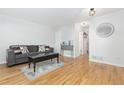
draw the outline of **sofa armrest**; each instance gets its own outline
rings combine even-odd
[[[7,66],[11,66],[15,64],[16,63],[16,59],[14,51],[11,49],[7,49],[7,57],[6,55]]]

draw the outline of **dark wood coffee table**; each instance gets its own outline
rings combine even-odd
[[[57,63],[59,63],[59,53],[40,53],[38,54],[32,54],[28,56],[29,60],[29,67],[30,69],[30,64],[33,63],[34,67],[34,73],[36,70],[35,71],[36,66],[36,63],[40,62],[51,59],[51,62],[53,58],[57,58]]]

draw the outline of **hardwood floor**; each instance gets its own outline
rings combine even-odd
[[[73,59],[75,58],[71,58],[61,57],[60,58],[65,64],[64,66],[45,75],[40,77],[35,80],[30,81],[21,73],[20,68],[26,65],[28,64],[25,64],[12,67],[9,68],[4,65],[0,65],[0,84],[8,84],[6,85],[15,84],[27,84],[31,85],[38,84],[49,85],[47,84],[53,85],[57,84],[62,85],[60,84],[64,85],[73,84],[77,85],[82,84],[124,84],[124,68],[112,66],[110,65],[100,64],[98,63],[88,62],[88,60],[87,56],[80,56],[80,57]]]

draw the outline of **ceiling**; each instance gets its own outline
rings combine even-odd
[[[88,15],[89,9],[90,8],[1,8],[0,10],[0,14],[2,14],[14,17],[23,19],[34,22],[42,24],[49,25],[55,27],[65,25],[72,24],[76,22],[80,22],[88,19],[91,18],[93,18]],[[123,9],[117,8],[95,8],[96,12],[95,16],[99,16],[109,13],[122,10]]]
[[[117,12],[123,10],[124,10],[124,8],[95,8],[96,13],[95,14],[94,16],[89,16],[89,13],[88,15],[90,8],[83,8],[81,12],[80,11],[80,15],[78,19],[79,22],[83,21],[96,17],[105,15],[110,13]]]
[[[52,26],[59,26],[67,24],[70,24],[75,22],[79,16],[79,15],[82,10],[83,9],[77,8],[10,8],[2,9],[1,7],[0,12],[0,14],[3,14],[11,16],[18,18],[23,18],[23,19],[38,23]]]

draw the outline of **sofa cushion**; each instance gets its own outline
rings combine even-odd
[[[19,45],[12,45],[8,47],[11,49],[19,49]]]
[[[16,46],[17,47],[13,47],[12,49],[15,54],[21,54],[21,52],[20,47]]]
[[[14,64],[24,63],[29,61],[28,58],[18,58],[17,60],[16,58],[16,63]]]
[[[27,46],[27,48],[30,53],[33,52],[38,52],[39,48],[38,46],[34,45],[29,45],[31,46]]]
[[[25,53],[26,54],[20,54],[16,55],[17,60],[19,58],[25,58],[29,56]]]

